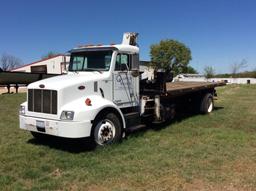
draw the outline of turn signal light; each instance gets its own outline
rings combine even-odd
[[[85,101],[85,103],[87,106],[91,106],[91,101],[88,97]]]

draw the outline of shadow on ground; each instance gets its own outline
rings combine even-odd
[[[72,139],[56,137],[48,136],[43,139],[31,138],[33,139],[28,140],[28,143],[31,144],[37,145],[46,146],[50,148],[56,149],[69,152],[72,153],[77,153],[93,151],[96,147],[96,145],[89,139]]]
[[[199,113],[189,109],[185,109],[183,110],[177,111],[176,115],[172,120],[161,123],[155,124],[151,124],[151,125],[130,134],[132,136],[143,136],[143,134],[149,130],[159,131],[166,128],[170,127],[170,125],[175,123],[182,122],[182,121],[187,119],[198,115],[203,115]],[[215,111],[216,111],[224,109],[224,107],[220,106],[216,107],[215,105],[214,110]],[[185,111],[187,112],[184,112]]]
[[[91,139],[87,138],[88,139],[72,139],[49,136],[47,136],[42,139],[39,139],[33,138],[27,141],[30,144],[46,146],[51,148],[69,152],[71,153],[75,153],[88,152],[95,150],[96,146]],[[194,112],[190,110],[181,110],[180,112],[178,111],[174,119],[171,120],[160,124],[155,124],[148,126],[147,127],[136,131],[132,133],[127,134],[127,136],[132,136],[139,137],[141,136],[150,129],[152,130],[159,131],[168,127],[173,123],[180,122],[191,117],[193,117],[200,114]],[[222,109],[225,107],[215,107],[214,110],[217,111]],[[188,112],[183,112],[186,111]]]

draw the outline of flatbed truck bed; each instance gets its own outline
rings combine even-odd
[[[176,81],[172,82],[172,78],[169,82],[168,79],[164,77],[160,77],[155,80],[155,82],[148,81],[144,80],[141,80],[140,85],[140,91],[141,95],[151,95],[149,96],[159,95],[169,97],[174,97],[181,96],[187,94],[205,91],[213,90],[215,87],[227,85],[226,84],[225,82],[194,82]]]
[[[169,96],[177,96],[202,90],[212,89],[219,86],[224,86],[225,84],[225,82],[191,82],[178,81],[174,82],[167,82],[166,85],[166,92],[168,95]]]

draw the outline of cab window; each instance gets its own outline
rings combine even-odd
[[[129,56],[128,54],[118,54],[116,58],[115,70],[118,71],[125,71],[129,70],[130,64],[129,59],[130,61]]]

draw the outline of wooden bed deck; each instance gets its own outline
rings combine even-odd
[[[181,82],[170,82],[166,83],[166,90],[168,94],[173,94],[171,95],[185,93],[189,92],[193,92],[199,90],[214,88],[218,86],[223,86],[227,84],[223,82],[183,82],[179,81]]]

